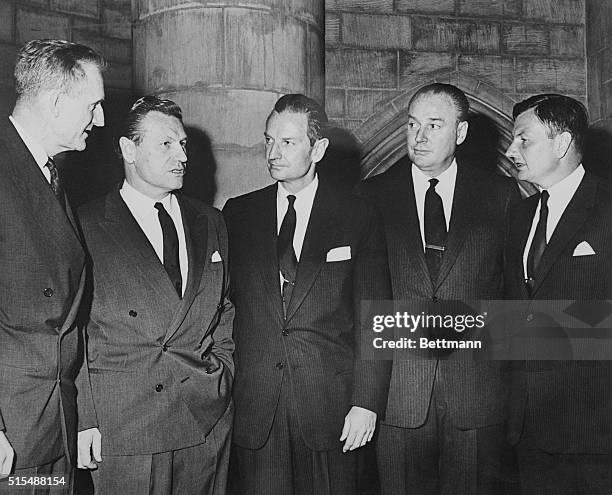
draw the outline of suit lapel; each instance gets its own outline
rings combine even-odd
[[[13,159],[6,162],[12,170],[11,176],[15,177],[14,184],[24,198],[28,198],[28,202],[33,216],[39,224],[41,236],[45,236],[49,243],[49,251],[66,254],[76,249],[82,250],[82,242],[74,225],[69,218],[72,214],[68,205],[65,213],[31,154],[12,125],[2,126],[6,136],[5,142],[9,151],[13,155]]]
[[[265,299],[267,304],[272,304],[272,309],[282,321],[283,317],[283,309],[280,288],[280,280],[277,250],[277,241],[278,233],[276,203],[277,185],[273,184],[264,189],[262,199],[257,211],[253,211],[252,225],[246,226],[254,232],[255,245],[253,247],[253,256],[258,256],[258,268],[265,292],[274,296]]]
[[[586,174],[560,219],[555,229],[543,254],[539,265],[536,271],[534,283],[534,294],[535,294],[553,265],[570,240],[575,237],[576,233],[586,221],[588,219],[595,200],[597,185],[595,180],[590,175]]]
[[[314,200],[305,236],[296,276],[296,282],[287,311],[287,321],[293,316],[303,301],[315,281],[316,277],[326,260],[326,254],[330,248],[336,246],[338,234],[337,221],[334,213],[338,210],[333,206],[334,196],[328,185],[324,181],[320,180]]]
[[[412,165],[408,162],[399,166],[397,177],[391,177],[388,210],[388,218],[395,220],[388,228],[388,236],[397,234],[400,242],[389,242],[389,246],[403,246],[406,251],[397,255],[413,261],[414,265],[419,272],[419,279],[429,286],[428,293],[433,288],[425,258],[417,209],[411,170]],[[397,266],[402,266],[406,263],[402,260]]]
[[[106,197],[105,216],[101,223],[101,227],[114,242],[127,258],[131,260],[130,266],[135,276],[155,294],[158,300],[172,302],[178,304],[179,298],[153,247],[124,202],[117,189]]]
[[[181,198],[177,196],[181,210],[182,221],[185,234],[185,238],[188,258],[188,273],[187,282],[183,298],[177,306],[176,312],[169,326],[164,342],[169,341],[176,332],[194,301],[196,293],[201,281],[203,269],[206,264],[211,262],[207,257],[207,250],[208,218],[204,215],[198,215],[197,211]]]
[[[462,166],[458,166],[450,220],[446,248],[443,256],[438,278],[434,285],[438,288],[447,276],[456,261],[457,257],[461,250],[466,237],[471,230],[473,224],[478,216],[478,190],[479,184],[470,181],[469,174]]]

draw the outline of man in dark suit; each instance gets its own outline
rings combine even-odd
[[[316,175],[316,165],[324,155],[328,142],[323,133],[327,118],[318,103],[302,95],[292,94],[279,99],[267,120],[265,133],[267,166],[275,184],[228,201],[224,209],[229,234],[232,284],[231,297],[235,304],[236,376],[234,395],[236,414],[234,429],[235,455],[239,494],[351,494],[356,492],[356,449],[371,440],[377,419],[383,412],[388,382],[388,363],[360,360],[358,345],[360,334],[360,301],[389,297],[384,241],[374,212],[363,200],[335,189]]]
[[[35,40],[26,44],[19,52],[15,70],[17,100],[11,116],[0,127],[0,260],[0,413],[0,479],[12,472],[18,476],[38,476],[61,473],[65,490],[71,482],[71,462],[76,461],[76,396],[74,379],[82,358],[82,341],[74,324],[85,281],[85,255],[72,210],[63,191],[53,157],[65,151],[85,149],[87,136],[94,126],[104,126],[104,116],[101,104],[105,96],[101,71],[105,65],[102,58],[86,46],[59,40]],[[7,482],[0,482],[1,493]]]
[[[432,303],[432,310],[442,301],[459,301],[501,298],[504,239],[507,206],[519,196],[516,184],[510,179],[494,175],[455,160],[455,148],[465,140],[468,127],[467,116],[469,105],[466,96],[453,85],[435,83],[418,89],[410,102],[407,129],[408,162],[401,161],[386,172],[362,183],[359,190],[376,204],[383,215],[394,300],[403,300],[418,305]],[[394,360],[385,420],[381,426],[377,446],[378,460],[383,494],[394,495],[401,493],[434,494],[503,493],[506,475],[503,471],[510,449],[505,445],[503,427],[509,376],[503,363],[411,359]]]
[[[126,177],[121,187],[81,208],[80,217],[93,268],[93,295],[87,328],[90,387],[83,385],[81,394],[92,393],[94,407],[79,403],[79,456],[81,464],[94,469],[102,451],[103,460],[91,474],[97,494],[225,494],[232,413],[230,394],[233,371],[232,306],[227,299],[227,232],[220,212],[195,200],[172,193],[182,187],[186,166],[186,139],[180,107],[171,101],[148,95],[138,100],[129,111],[119,142]]]
[[[506,274],[509,299],[526,300],[529,308],[542,300],[579,300],[568,312],[583,316],[585,329],[610,315],[603,301],[612,299],[612,194],[609,186],[585,170],[581,164],[584,139],[588,126],[587,112],[582,104],[571,98],[555,94],[536,95],[515,105],[513,140],[506,153],[516,166],[519,178],[535,184],[541,192],[524,200],[512,210],[508,239]],[[523,494],[612,494],[612,367],[609,361],[522,361],[513,374],[509,438],[517,447]],[[524,324],[525,335],[533,334],[538,328],[551,327],[550,315],[528,309]]]

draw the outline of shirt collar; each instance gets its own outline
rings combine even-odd
[[[546,190],[547,190],[551,199],[556,198],[571,198],[574,194],[583,178],[585,174],[584,166],[581,163],[572,173]],[[541,192],[545,189],[539,188],[540,192]]]
[[[296,193],[292,193],[286,190],[282,183],[278,181],[277,196],[277,201],[281,202],[286,199],[287,196],[292,195],[296,196],[296,203],[312,203],[314,199],[318,186],[318,176],[315,174],[313,181],[307,186],[298,192]]]
[[[13,125],[38,165],[41,169],[45,166],[49,158],[42,145],[25,130],[25,128],[18,123],[15,118],[11,115],[9,119]]]
[[[457,172],[457,163],[454,157],[451,165],[444,171],[436,177],[431,177],[420,170],[416,165],[412,164],[412,173],[413,181],[416,185],[427,188],[429,187],[429,179],[435,178],[439,180],[437,187],[445,188],[450,185],[454,185]]]
[[[124,180],[121,190],[121,195],[130,208],[130,209],[135,216],[142,217],[155,211],[154,205],[158,202],[162,203],[167,212],[170,213],[174,207],[176,201],[173,194],[170,193],[162,199],[158,201],[146,196],[129,184],[127,180]]]

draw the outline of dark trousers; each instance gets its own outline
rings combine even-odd
[[[525,419],[525,425],[521,439],[517,446],[517,450],[520,474],[522,495],[612,495],[612,455],[606,454],[558,454],[548,453],[538,448],[533,432],[533,427],[528,414]]]
[[[418,428],[402,428],[381,424],[377,446],[377,452],[382,495],[469,495],[502,495],[519,493],[515,458],[511,446],[506,442],[504,428],[498,425],[478,429],[462,430],[454,426],[447,412],[447,405],[434,386],[434,393],[425,424]]]
[[[66,456],[60,458],[44,465],[15,470],[11,477],[0,481],[0,495],[69,495],[73,493],[73,468]],[[9,484],[11,478],[13,485]],[[24,482],[26,484],[16,484]]]
[[[257,450],[247,449],[234,445],[232,462],[233,494],[238,495],[350,495],[356,494],[357,474],[357,457],[355,452],[342,453],[341,445],[338,441],[338,448],[327,451],[312,451],[304,444],[297,415],[297,407],[292,398],[288,381],[285,376],[282,386],[280,398],[269,437],[265,445]],[[339,425],[338,439],[342,431]]]

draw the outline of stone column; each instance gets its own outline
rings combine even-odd
[[[263,139],[265,119],[282,93],[300,92],[324,102],[324,0],[153,0],[133,0],[134,31],[133,36],[133,56],[134,88],[137,94],[154,93],[174,100],[182,107],[190,141],[190,169],[186,186],[189,192],[222,207],[227,198],[259,188],[271,182],[265,165]]]

